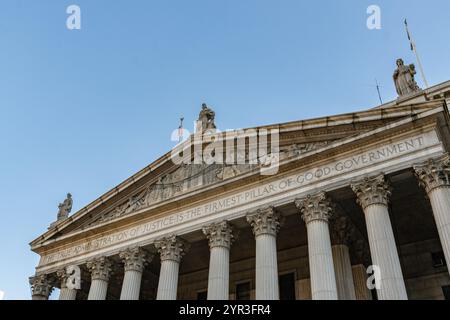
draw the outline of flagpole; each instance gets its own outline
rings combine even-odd
[[[415,55],[423,81],[427,89],[429,87],[428,83],[426,79],[422,64],[418,53],[416,47],[415,43],[412,38],[409,31],[408,26],[406,18],[405,21],[404,21],[408,37],[409,41],[410,39],[411,48]]]

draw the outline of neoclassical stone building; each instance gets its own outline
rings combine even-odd
[[[41,257],[34,276],[30,278],[33,299],[47,299],[53,287],[60,288],[60,299],[215,299],[219,300],[274,299],[449,299],[450,277],[447,265],[450,261],[450,123],[447,106],[450,96],[450,81],[424,90],[416,90],[376,108],[358,112],[259,127],[254,130],[279,130],[278,172],[270,175],[261,174],[261,163],[237,164],[175,164],[168,153],[71,216],[65,204],[61,205],[58,220],[43,234],[31,242],[31,249]],[[373,264],[379,271],[380,287],[369,291],[367,268]],[[79,267],[81,280],[80,289],[68,286],[69,268]],[[214,127],[214,113],[206,105],[200,117],[205,129]],[[189,140],[182,145],[184,149],[193,147]]]

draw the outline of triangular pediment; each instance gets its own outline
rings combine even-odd
[[[199,196],[203,190],[210,190],[234,183],[238,180],[242,183],[254,176],[259,174],[261,167],[265,165],[263,158],[254,163],[220,164],[175,164],[171,161],[170,152],[162,157],[66,220],[57,224],[43,235],[31,243],[32,247],[36,248],[49,240],[67,237],[73,234],[99,227],[104,228],[117,221],[153,210],[170,202],[177,202],[180,198],[187,202],[192,194]],[[255,130],[268,130],[275,129],[279,131],[279,149],[277,155],[280,166],[325,152],[346,144],[354,143],[360,138],[366,137],[372,133],[377,134],[383,128],[390,130],[396,124],[444,105],[442,101],[436,101],[411,105],[374,109],[354,113],[286,123],[255,128]]]

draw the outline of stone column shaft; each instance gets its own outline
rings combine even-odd
[[[224,221],[223,222],[215,223],[203,228],[203,232],[207,237],[209,241],[210,253],[207,299],[210,300],[229,300],[229,260],[230,248],[233,238],[232,229],[228,222]]]
[[[307,227],[308,247],[312,300],[338,300],[335,273],[334,269],[328,220],[332,215],[333,205],[323,192],[316,195],[310,195],[304,199],[296,201],[296,205],[300,210],[302,214],[302,218],[305,222]]]
[[[77,289],[68,288],[67,285],[68,275],[65,267],[62,269],[57,271],[57,276],[61,282],[61,287],[59,296],[59,300],[76,300]]]
[[[276,236],[280,227],[280,219],[279,214],[275,211],[273,207],[263,209],[259,209],[255,212],[247,215],[247,220],[251,225],[255,236],[256,244],[256,300],[279,300],[279,295],[278,273],[277,258]]]
[[[66,287],[65,288],[61,288],[60,291],[59,300],[76,300],[77,289],[70,289]]]
[[[440,189],[435,189],[428,194],[430,199],[437,228],[447,265],[450,266],[450,193],[450,188],[438,188]],[[450,267],[448,269],[450,274]]]
[[[176,300],[177,296],[177,291],[179,271],[179,266],[182,256],[188,250],[188,244],[175,236],[171,236],[162,239],[156,242],[155,247],[159,250],[161,261],[161,267],[158,286],[157,296],[157,300]]]
[[[356,300],[355,290],[352,272],[352,270],[348,246],[344,244],[332,246],[332,251],[334,267],[336,279],[337,291],[339,300]]]
[[[431,159],[424,163],[414,166],[415,173],[421,184],[425,189],[429,197],[441,244],[443,249],[449,272],[450,273],[450,154],[445,154],[440,157],[435,159]]]
[[[157,300],[176,300],[177,296],[177,290],[179,271],[179,262],[172,260],[165,260],[161,262],[161,267],[157,295]]]
[[[111,273],[112,269],[112,265],[108,258],[102,257],[87,262],[87,267],[91,273],[91,283],[89,292],[88,296],[88,300],[105,300],[107,296],[108,283]]]
[[[141,286],[142,274],[145,266],[150,260],[147,252],[140,248],[136,247],[137,248],[131,248],[124,251],[119,254],[124,263],[124,278],[121,291],[120,300],[139,300],[140,290]]]
[[[352,270],[353,280],[355,287],[355,292],[356,300],[372,300],[372,296],[370,291],[367,286],[367,280],[368,276],[366,272],[366,268],[362,264],[358,264],[360,265],[352,266]]]
[[[388,199],[391,193],[390,186],[386,183],[383,175],[367,178],[360,182],[352,184],[352,188],[358,197],[358,202],[362,207],[364,212],[372,261],[374,265],[380,267],[380,288],[378,291],[378,298],[381,300],[407,300],[407,295],[400,263],[394,236],[389,216],[388,207]]]

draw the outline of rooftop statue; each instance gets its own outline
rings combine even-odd
[[[394,73],[393,77],[397,93],[400,97],[412,93],[417,92],[421,90],[415,81],[414,76],[416,72],[414,64],[404,65],[403,59],[397,59],[397,68]]]
[[[73,202],[72,197],[73,196],[69,193],[68,193],[66,198],[62,204],[61,202],[58,206],[59,209],[57,217],[57,221],[60,221],[68,218],[69,214],[71,211]]]
[[[211,109],[204,103],[202,105],[202,109],[199,114],[199,117],[197,121],[197,131],[204,132],[208,130],[212,130],[216,129],[215,122],[214,124],[215,116],[215,112]]]

